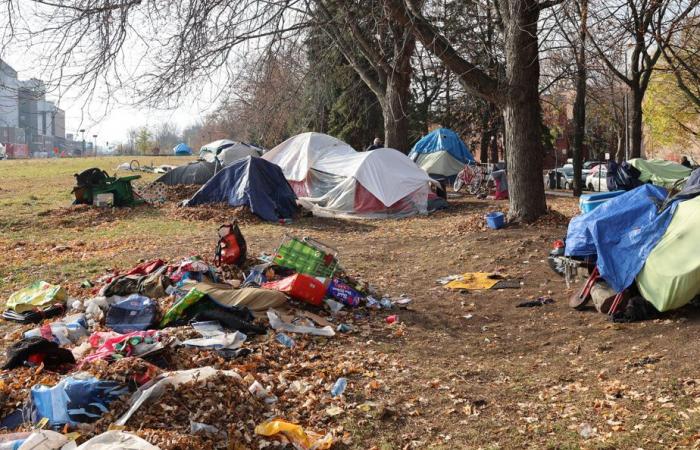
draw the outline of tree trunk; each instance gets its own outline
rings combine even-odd
[[[495,163],[499,162],[498,136],[498,128],[495,128],[492,132],[490,136],[490,142],[489,163]]]
[[[488,154],[489,146],[492,134],[490,122],[490,112],[488,108],[484,108],[482,112],[481,121],[481,128],[482,130],[480,142],[479,161],[483,163],[487,162],[488,158]]]
[[[573,195],[578,198],[582,194],[584,181],[582,180],[583,158],[583,149],[586,119],[586,93],[587,75],[585,46],[586,36],[587,8],[587,0],[581,0],[580,9],[581,10],[578,47],[576,54],[576,64],[577,68],[576,79],[576,94],[573,114],[574,126],[573,149],[573,167],[574,171],[573,188]]]
[[[407,154],[410,149],[408,135],[410,123],[409,122],[408,112],[410,95],[410,73],[406,76],[396,73],[387,81],[387,86],[385,100],[382,104],[385,137],[384,142],[385,147],[395,149]]]
[[[542,113],[539,101],[539,81],[540,71],[538,49],[537,27],[539,15],[538,2],[534,0],[509,0],[519,5],[510,9],[509,20],[505,27],[506,78],[508,82],[508,93],[503,110],[505,129],[505,150],[508,174],[510,206],[509,218],[530,222],[547,212],[543,180],[543,157],[544,153],[541,129]]]
[[[630,115],[630,134],[631,146],[629,158],[641,158],[642,142],[642,107],[643,93],[638,89],[632,89],[632,101]]]

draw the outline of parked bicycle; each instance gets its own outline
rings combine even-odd
[[[459,192],[462,188],[466,186],[467,192],[472,195],[488,195],[491,187],[489,181],[489,176],[490,172],[488,166],[484,164],[473,162],[468,162],[464,167],[457,175],[454,182],[453,187],[454,192]]]

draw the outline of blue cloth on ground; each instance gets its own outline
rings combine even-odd
[[[446,151],[457,160],[463,163],[475,160],[466,145],[454,131],[444,128],[438,128],[425,136],[418,141],[411,150],[409,157],[415,161],[416,154],[423,154],[432,153],[440,151]]]
[[[128,388],[123,386],[116,382],[99,380],[93,377],[82,379],[69,377],[62,380],[56,385],[52,387],[37,385],[31,388],[31,399],[33,407],[36,413],[35,423],[45,417],[49,419],[49,427],[60,426],[66,424],[75,425],[79,423],[85,423],[94,422],[109,410],[108,405],[119,397],[128,393]]]
[[[645,184],[610,200],[588,213],[577,216],[571,220],[567,233],[565,255],[579,257],[597,255],[597,265],[601,275],[615,291],[619,292],[630,286],[643,266],[649,254],[664,234],[672,218],[677,202],[673,202],[670,207],[659,212],[659,207],[665,199],[667,191],[661,187]]]
[[[296,202],[296,196],[286,180],[280,167],[261,158],[249,156],[221,170],[186,202],[186,206],[193,206],[210,203],[227,203],[231,206],[248,206],[252,212],[267,221],[276,221],[282,218],[292,218],[297,209]]]

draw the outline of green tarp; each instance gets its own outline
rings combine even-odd
[[[664,235],[649,255],[641,271],[637,277],[637,284],[643,297],[654,305],[656,309],[662,312],[682,307],[700,292],[700,252],[698,252],[698,243],[700,239],[700,196],[680,203]]]
[[[650,182],[655,185],[667,188],[672,188],[677,181],[681,179],[686,178],[690,175],[691,169],[685,167],[677,163],[663,160],[647,160],[639,158],[634,158],[627,162],[641,172],[639,179],[642,183]]]
[[[65,304],[66,298],[66,292],[60,285],[52,285],[43,281],[39,281],[14,293],[10,296],[6,303],[7,309],[12,310],[18,313],[24,313],[38,308],[42,308],[57,303]]]

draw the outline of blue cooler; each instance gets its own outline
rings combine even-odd
[[[622,194],[623,194],[627,191],[622,191],[603,192],[592,194],[588,194],[580,196],[579,204],[581,212],[585,214],[593,210],[607,201]]]

